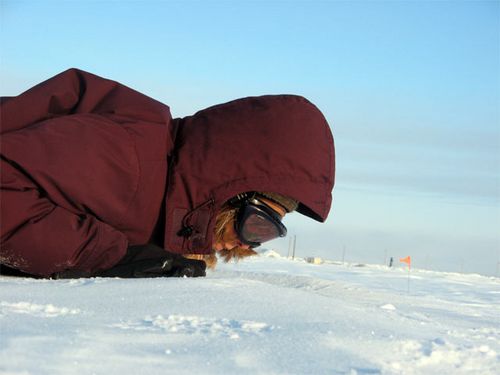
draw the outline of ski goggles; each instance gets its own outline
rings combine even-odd
[[[264,242],[280,237],[284,237],[287,233],[287,229],[281,221],[281,216],[274,210],[254,197],[238,203],[238,210],[234,224],[236,233],[241,242],[252,247],[258,247]]]

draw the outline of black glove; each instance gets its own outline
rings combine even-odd
[[[171,253],[153,244],[147,244],[145,245],[137,245],[128,247],[126,255],[116,265],[109,269],[98,272],[90,276],[104,277],[139,278],[164,277],[198,277],[205,276],[206,262],[199,260],[188,259],[178,254]],[[77,271],[68,270],[57,275],[57,278],[64,278],[87,277],[89,276],[79,275]]]

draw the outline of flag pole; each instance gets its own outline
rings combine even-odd
[[[410,273],[411,267],[409,264],[408,268],[408,272],[407,287],[407,293],[410,294]]]
[[[400,258],[400,262],[406,263],[408,266],[408,270],[407,287],[407,291],[409,295],[410,291],[410,278],[411,262],[411,258],[412,257],[408,256],[405,258]]]

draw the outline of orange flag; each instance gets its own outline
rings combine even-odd
[[[400,258],[400,262],[407,263],[409,268],[411,267],[411,258],[412,257],[408,256],[404,258]]]

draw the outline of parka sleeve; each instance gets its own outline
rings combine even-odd
[[[10,266],[30,274],[48,277],[55,273],[68,269],[79,270],[89,274],[112,267],[124,256],[128,243],[125,235],[90,215],[77,215],[53,204],[27,175],[14,163],[2,157],[0,169],[1,175],[0,208],[1,233],[0,244],[0,263]]]
[[[106,184],[108,194],[116,186],[122,184],[126,187],[130,179],[121,179],[118,171],[105,169],[105,164],[121,166],[120,171],[132,176],[135,170],[128,169],[134,159],[139,164],[138,155],[128,153],[130,147],[135,147],[131,142],[145,142],[151,140],[145,134],[157,134],[154,145],[142,146],[141,150],[146,149],[149,156],[154,150],[163,155],[164,144],[172,148],[172,140],[162,138],[165,129],[169,129],[171,118],[169,107],[122,84],[76,69],[69,69],[17,96],[0,99],[1,176],[0,187],[0,263],[28,273],[47,277],[62,270],[72,269],[90,273],[112,267],[124,256],[130,238],[90,209],[72,210],[54,198],[54,191],[61,197],[68,197],[67,201],[82,206],[89,202],[81,199],[82,193],[76,198],[61,185],[69,180],[62,169],[53,174],[55,166],[64,163],[75,168],[81,168],[92,176],[106,177],[98,184]],[[114,139],[106,160],[96,157],[88,159],[94,149],[91,145],[107,143],[106,136],[120,133],[113,130],[115,126],[124,126],[122,137]],[[111,196],[124,204],[130,203],[128,194]],[[36,134],[46,134],[50,142],[32,139]],[[71,162],[59,153],[62,149],[72,156]],[[99,195],[94,203],[100,200],[105,194],[98,188]],[[50,138],[53,133],[65,139]],[[6,142],[14,136],[19,142]],[[47,192],[47,184],[52,186],[53,191]],[[85,191],[86,187],[82,185],[77,192]],[[89,137],[83,143],[82,133]],[[35,144],[39,146],[36,151],[30,148]],[[33,164],[38,173],[33,175]],[[74,148],[78,144],[79,154]],[[101,173],[93,173],[92,168]]]
[[[38,122],[55,117],[73,114],[89,113],[100,114],[111,114],[128,118],[155,123],[169,123],[171,119],[170,111],[168,106],[115,81],[109,80],[78,69],[71,68],[35,86],[16,97],[7,97],[0,99],[0,134],[18,130]]]

